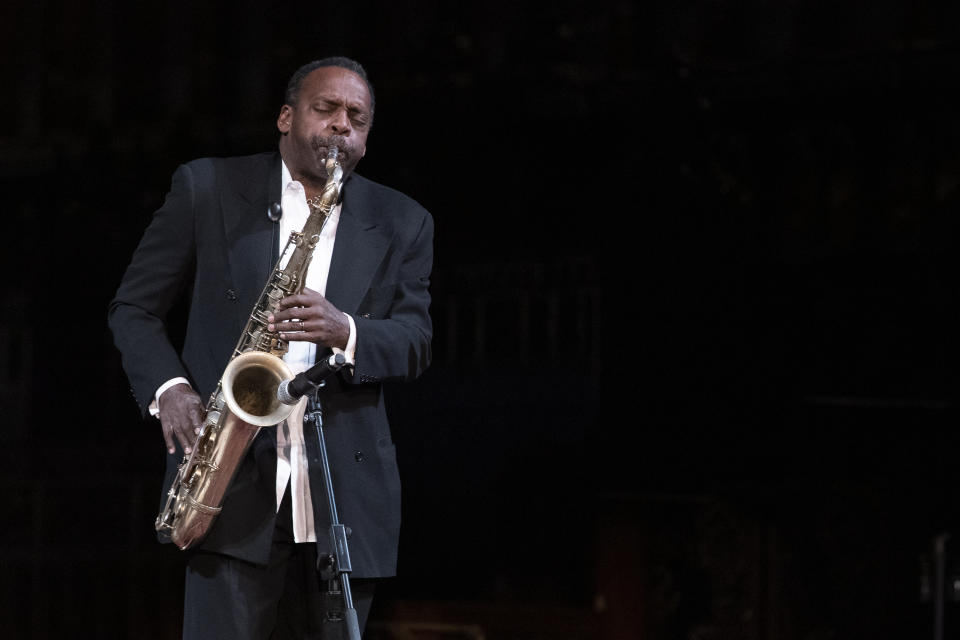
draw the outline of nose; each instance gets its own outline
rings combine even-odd
[[[349,135],[351,128],[350,121],[346,109],[341,108],[336,110],[328,124],[332,132],[341,135]]]

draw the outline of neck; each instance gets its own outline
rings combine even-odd
[[[280,155],[290,175],[291,179],[300,183],[304,188],[307,200],[322,193],[327,180],[326,175],[320,176],[316,175],[317,172],[307,172],[296,166],[292,159],[285,148],[284,141],[282,138],[279,147]]]
[[[299,182],[303,185],[307,201],[322,194],[327,180],[320,181],[303,175],[299,175],[291,170],[291,177]]]

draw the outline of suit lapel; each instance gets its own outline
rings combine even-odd
[[[383,258],[388,247],[390,238],[386,237],[383,227],[376,220],[365,191],[365,186],[361,180],[351,177],[345,185],[340,218],[338,225],[325,296],[343,312],[354,315],[359,307]]]
[[[224,177],[228,183],[221,187],[220,196],[226,241],[228,266],[231,279],[230,287],[237,295],[239,320],[241,329],[253,305],[256,301],[276,260],[278,249],[277,235],[279,226],[266,216],[269,204],[280,201],[281,166],[279,153],[256,157],[251,166]]]

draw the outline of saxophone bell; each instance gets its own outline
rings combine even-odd
[[[295,407],[281,403],[277,397],[277,389],[283,381],[294,376],[288,366],[280,357],[264,351],[247,351],[232,358],[222,376],[218,395],[209,407],[204,425],[191,455],[181,466],[178,479],[169,494],[172,501],[155,522],[157,530],[165,532],[180,549],[185,550],[201,541],[220,512],[223,499],[234,474],[253,439],[261,427],[273,426],[285,420]]]
[[[225,369],[222,378],[222,388],[226,405],[234,415],[246,423],[258,427],[266,427],[276,425],[286,419],[293,408],[277,400],[277,389],[283,381],[294,377],[292,372],[283,360],[267,352],[255,351],[248,351],[233,358]]]

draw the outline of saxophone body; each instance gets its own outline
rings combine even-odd
[[[295,377],[282,358],[288,346],[276,332],[267,331],[269,314],[275,312],[281,299],[301,292],[313,253],[323,227],[339,198],[342,170],[337,160],[338,150],[332,146],[326,161],[328,180],[321,195],[309,201],[310,212],[302,231],[292,233],[251,313],[221,378],[206,404],[204,419],[191,454],[184,457],[167,495],[166,503],[154,522],[156,531],[167,535],[183,551],[202,541],[220,512],[224,496],[239,466],[260,428],[274,426],[286,419],[294,407],[278,401],[277,389],[282,381]]]

